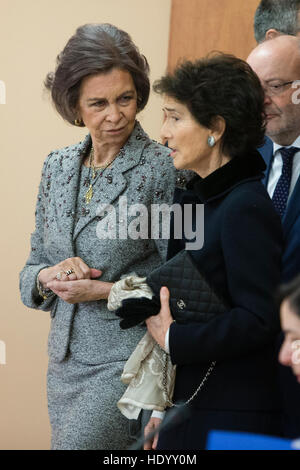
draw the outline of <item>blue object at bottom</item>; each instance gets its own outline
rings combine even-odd
[[[292,445],[293,441],[292,440],[262,435],[239,432],[217,431],[214,430],[209,433],[206,448],[208,450],[296,450]]]

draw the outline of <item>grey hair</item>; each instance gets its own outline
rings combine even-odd
[[[275,29],[282,34],[291,35],[295,35],[299,31],[298,18],[298,14],[300,7],[300,0],[262,0],[259,5],[255,13],[254,22],[254,33],[256,41],[259,43],[264,42],[266,33],[270,29]]]
[[[69,123],[74,124],[76,117],[76,109],[78,104],[81,82],[87,76],[99,73],[106,73],[115,68],[125,70],[131,74],[137,93],[137,111],[141,111],[147,104],[150,92],[149,67],[147,60],[138,50],[128,33],[108,23],[101,24],[87,24],[79,27],[67,43],[64,49],[57,57],[56,71],[47,74],[44,85],[51,93],[52,100],[57,111]],[[79,124],[84,127],[84,122]]]

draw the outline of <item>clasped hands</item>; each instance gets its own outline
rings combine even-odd
[[[65,260],[51,267],[42,269],[38,276],[39,280],[45,288],[48,288],[65,301],[71,304],[90,301],[94,301],[108,298],[112,283],[94,280],[102,275],[102,271],[90,267],[79,257],[73,257]],[[71,270],[72,272],[68,274]]]

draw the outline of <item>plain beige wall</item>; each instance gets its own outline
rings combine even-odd
[[[169,30],[170,0],[0,0],[0,129],[1,169],[1,254],[0,282],[1,290],[0,331],[0,449],[48,449],[50,437],[46,398],[47,340],[50,314],[28,309],[20,303],[18,287],[18,275],[29,253],[29,238],[34,226],[34,211],[38,184],[43,160],[52,149],[75,143],[83,138],[86,132],[65,123],[56,113],[51,105],[48,97],[43,95],[42,83],[47,72],[54,68],[56,56],[79,25],[91,22],[109,22],[126,30],[147,58],[151,68],[151,80],[160,77],[166,70]],[[158,140],[161,117],[161,104],[159,98],[152,96],[148,105],[138,118],[150,136]],[[2,104],[5,84],[6,103]],[[6,365],[4,361],[3,349],[5,343]]]

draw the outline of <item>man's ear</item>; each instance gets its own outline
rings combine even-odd
[[[281,35],[282,33],[281,34],[278,30],[274,29],[271,29],[267,30],[267,31],[265,35],[265,40],[274,39],[276,37]]]

